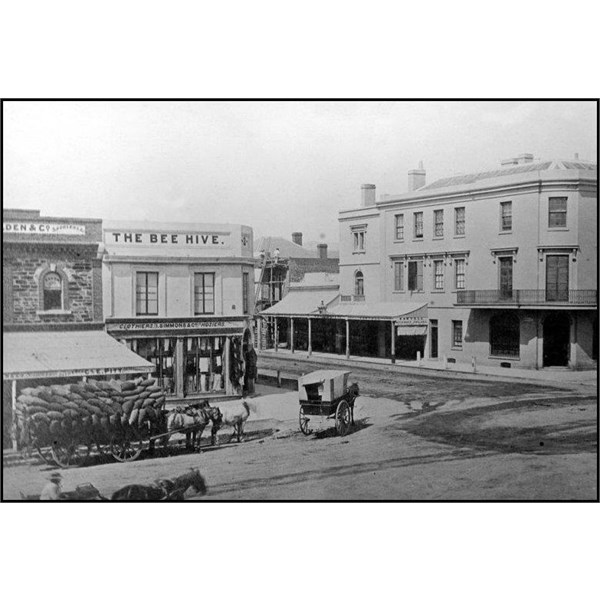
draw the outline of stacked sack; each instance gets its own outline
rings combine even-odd
[[[159,420],[165,401],[165,395],[155,379],[139,378],[133,381],[122,381],[112,380],[108,382],[91,380],[78,384],[54,385],[23,389],[17,399],[17,421],[21,435],[21,444],[29,446],[33,441],[40,445],[47,445],[57,438],[86,443],[105,437],[128,426],[142,428]]]

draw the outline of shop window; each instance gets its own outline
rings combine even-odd
[[[422,259],[417,261],[408,261],[408,289],[411,291],[423,291],[423,263]]]
[[[512,204],[511,200],[506,202],[500,202],[500,228],[502,232],[512,231]]]
[[[433,264],[434,264],[434,290],[444,290],[444,267],[443,260],[435,260]]]
[[[184,385],[186,395],[197,393],[209,393],[220,392],[224,390],[223,364],[223,351],[226,339],[222,337],[191,337],[184,340],[184,354],[185,376]]]
[[[462,348],[463,344],[463,322],[454,320],[452,322],[452,348]]]
[[[398,262],[394,262],[394,291],[404,291],[404,262],[400,261],[396,261]]]
[[[549,198],[548,227],[551,228],[563,228],[567,226],[567,197],[557,197],[555,198]]]
[[[63,309],[63,284],[61,276],[55,272],[47,272],[43,278],[43,310],[59,310]]]
[[[355,281],[354,294],[357,296],[364,296],[364,277],[362,272],[358,271],[355,275]]]
[[[444,225],[443,220],[444,210],[434,210],[434,236],[438,238],[443,237],[444,233]]]
[[[518,358],[520,350],[520,328],[519,319],[517,315],[513,313],[505,313],[492,316],[490,320],[489,333],[490,341],[490,352],[491,356]]]
[[[455,236],[465,236],[465,207],[456,207],[455,210]]]
[[[466,259],[455,259],[455,286],[457,290],[465,289]]]
[[[176,338],[141,338],[128,341],[128,347],[142,357],[152,363],[156,365],[156,373],[159,383],[166,394],[175,394],[174,356],[175,357]]]
[[[242,272],[242,285],[243,307],[243,313],[248,315],[249,309],[249,272]]]
[[[214,296],[215,292],[214,286],[215,278],[215,273],[196,273],[194,277],[194,312],[196,315],[201,314],[214,314],[215,310],[215,300]]]
[[[400,214],[395,216],[395,239],[401,242],[404,238],[404,214]]]
[[[419,239],[423,238],[423,212],[418,212],[414,214],[414,238]]]
[[[136,272],[136,315],[158,315],[158,272]]]

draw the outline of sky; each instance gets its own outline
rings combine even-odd
[[[407,192],[407,172],[423,161],[428,183],[441,177],[497,168],[503,159],[527,152],[538,158],[572,158],[576,152],[581,159],[596,161],[596,104],[582,101],[466,101],[238,102],[234,101],[184,102],[7,102],[3,104],[4,208],[40,209],[43,216],[91,217],[117,220],[187,221],[209,223],[238,223],[253,226],[255,238],[266,235],[290,238],[292,232],[303,231],[304,239],[338,244],[338,211],[359,206],[361,183],[376,184],[377,195]]]

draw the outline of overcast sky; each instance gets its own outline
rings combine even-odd
[[[596,160],[596,105],[588,102],[300,102],[8,102],[4,104],[4,207],[40,209],[45,216],[71,216],[119,219],[241,223],[254,227],[255,237],[268,234],[289,237],[293,231],[303,231],[305,239],[338,243],[337,211],[359,206],[361,183],[376,183],[377,194],[407,191],[407,171],[423,161],[429,181],[454,174],[496,168],[502,159],[529,151],[537,158],[571,158],[578,152],[581,159]]]

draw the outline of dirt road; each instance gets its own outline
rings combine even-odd
[[[63,471],[65,489],[72,489],[78,484],[91,481],[105,496],[130,483],[149,483],[158,478],[179,475],[191,467],[201,469],[209,487],[208,496],[188,498],[201,501],[244,500],[588,500],[597,499],[597,401],[557,390],[547,390],[533,386],[442,381],[443,391],[433,392],[434,383],[414,381],[407,394],[391,388],[399,382],[387,383],[379,374],[359,377],[363,389],[378,388],[390,397],[359,396],[356,403],[356,427],[344,439],[333,435],[332,422],[313,423],[316,433],[306,437],[298,429],[298,393],[260,387],[261,395],[252,399],[253,409],[248,425],[249,436],[245,443],[223,445],[199,454],[182,454],[122,464],[108,463]],[[4,468],[3,498],[19,499],[21,493],[39,493],[50,467],[21,465]]]

